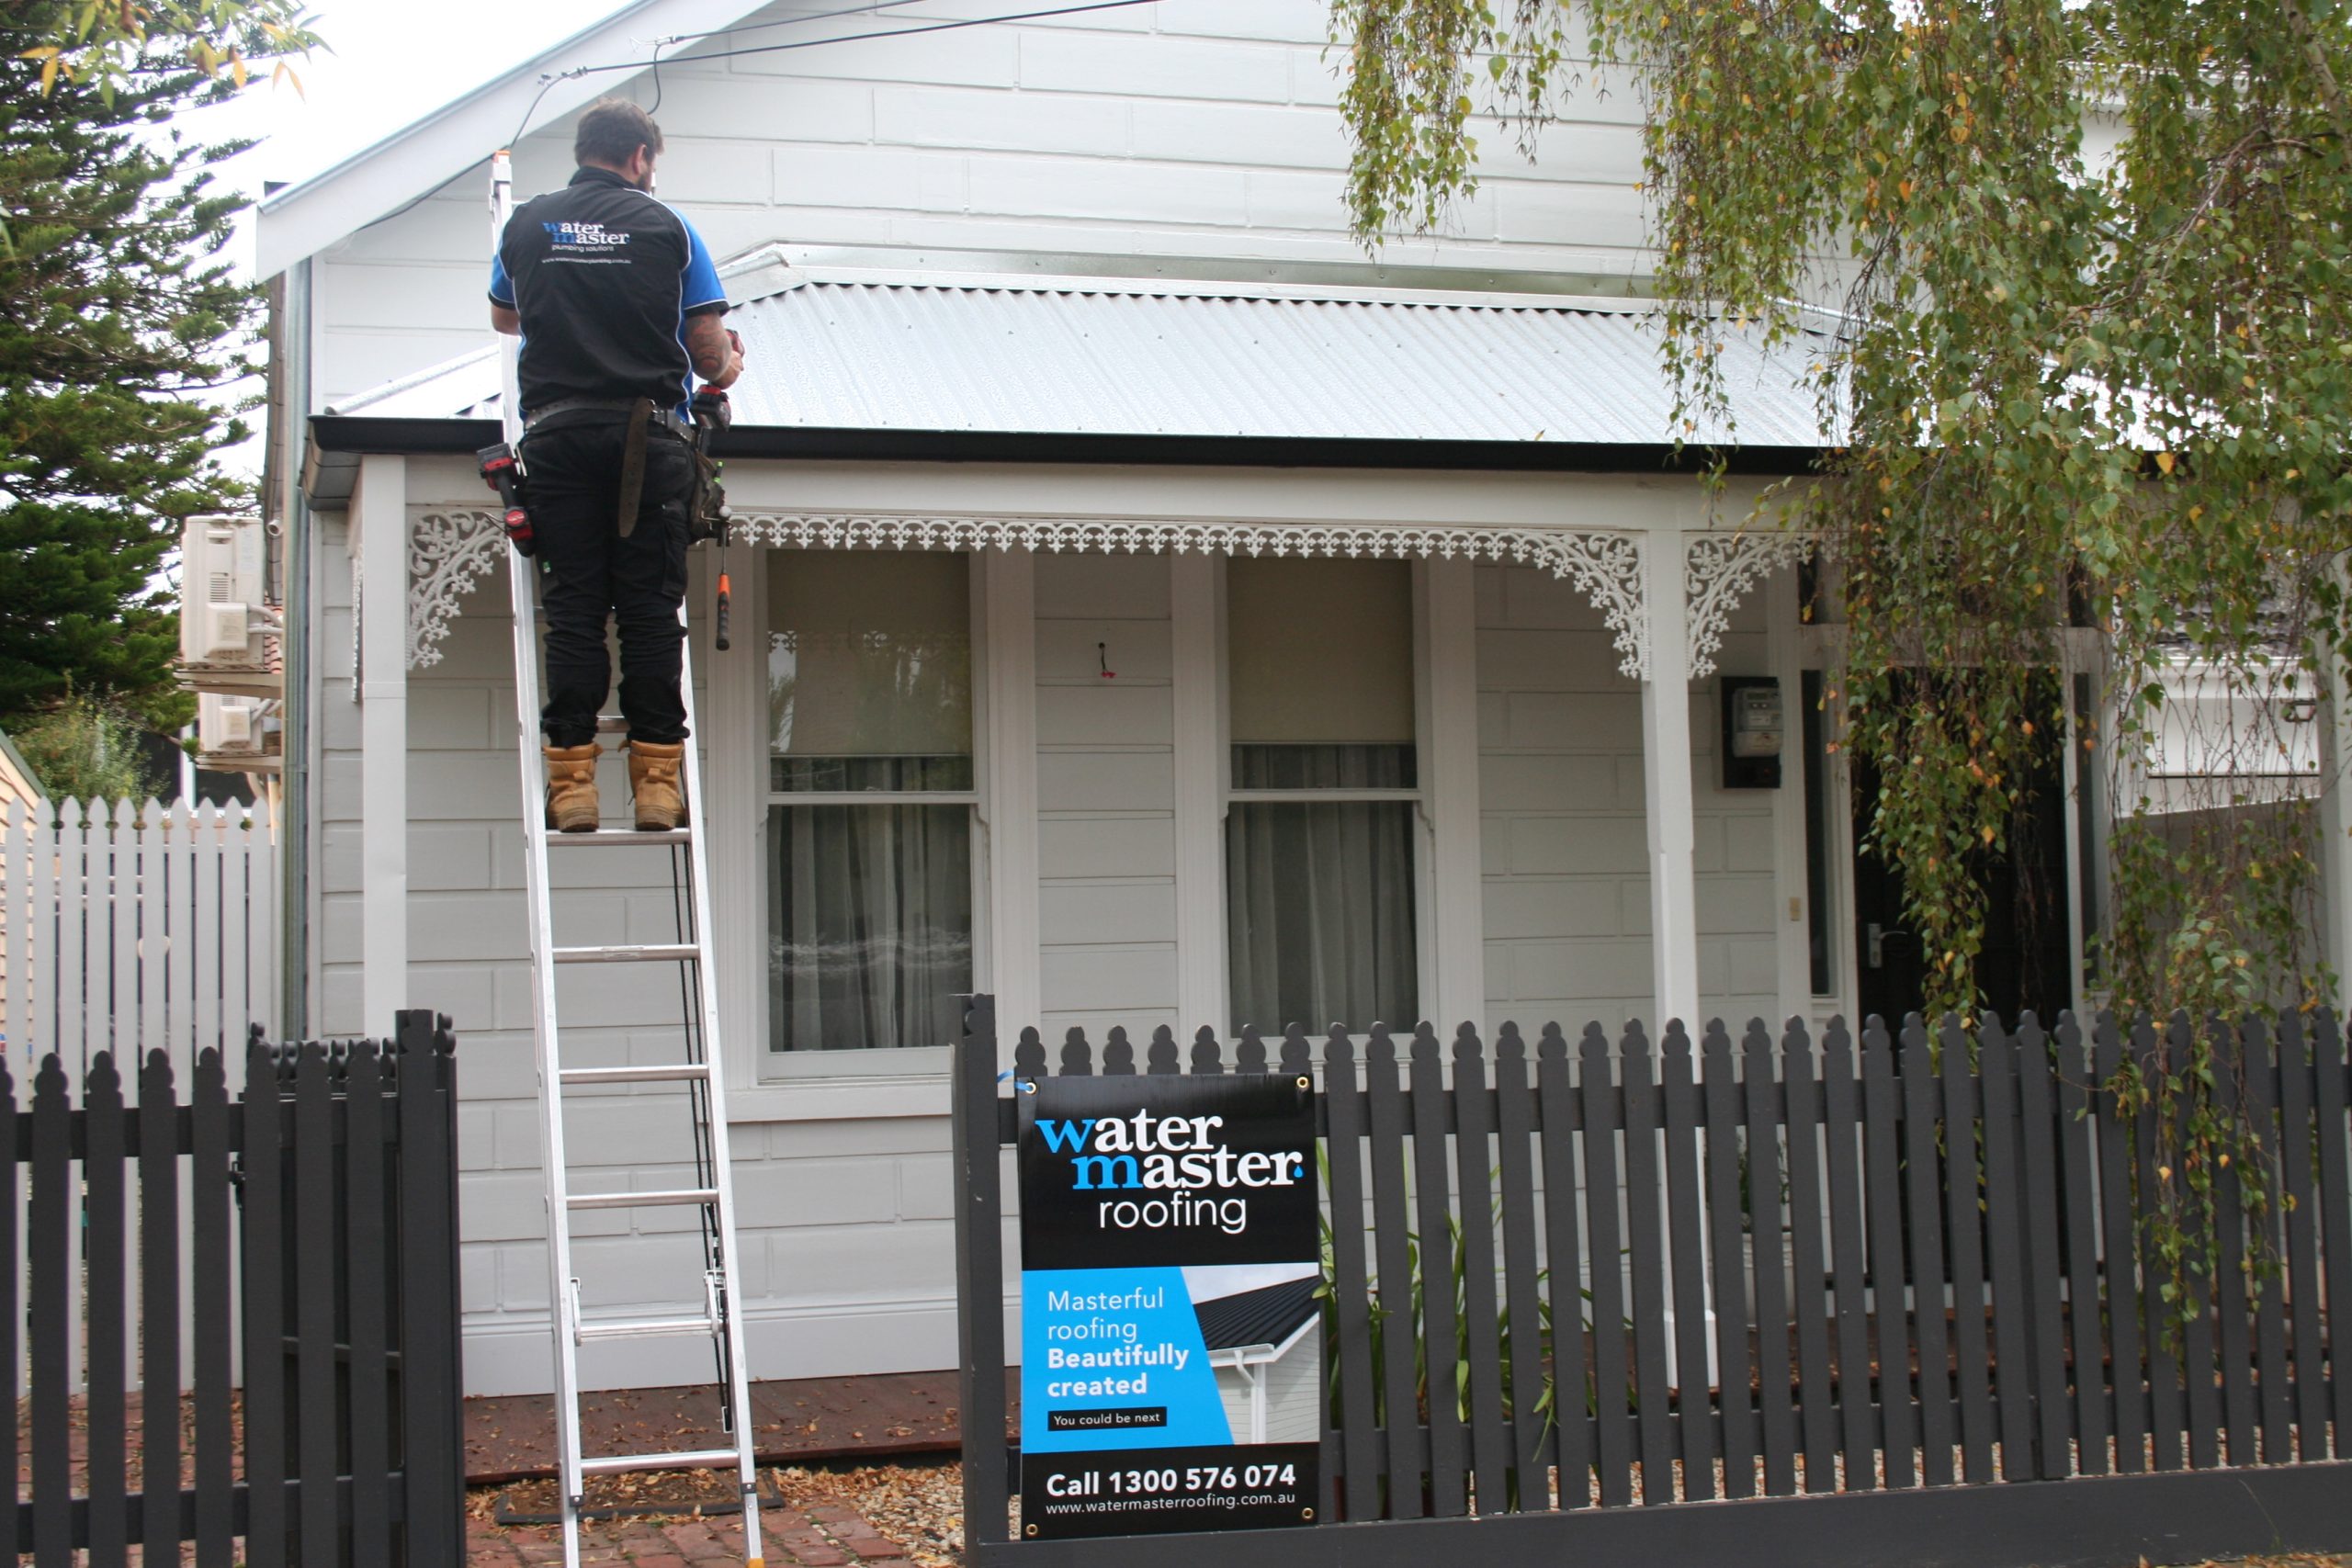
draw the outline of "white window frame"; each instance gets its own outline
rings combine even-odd
[[[1219,556],[1216,576],[1216,668],[1217,716],[1216,849],[1221,864],[1227,850],[1231,807],[1238,804],[1296,804],[1368,802],[1410,802],[1419,831],[1412,835],[1416,907],[1414,939],[1418,1008],[1421,1018],[1441,1019],[1434,932],[1437,921],[1434,852],[1441,800],[1431,786],[1432,708],[1428,560],[1416,557],[1407,561],[1411,581],[1416,788],[1253,789],[1235,787],[1232,781],[1231,657],[1234,640],[1248,631],[1230,615],[1227,557]],[[1231,892],[1221,874],[1216,881],[1218,972],[1223,977],[1216,1016],[1208,1021],[1221,1038],[1238,1038],[1230,971]],[[1314,1035],[1330,1021],[1283,1021],[1257,1023],[1262,1038],[1273,1039],[1289,1021],[1299,1021]],[[1393,1032],[1406,1033],[1419,1020],[1386,1020]],[[1470,778],[1468,810],[1476,813],[1475,772]],[[1475,725],[1475,657],[1470,673],[1471,712]],[[1349,1021],[1359,1027],[1374,1021]]]
[[[767,816],[771,805],[964,804],[971,812],[974,986],[990,989],[992,915],[991,703],[1002,707],[1005,694],[991,690],[989,593],[993,551],[967,552],[971,599],[974,790],[876,795],[870,792],[772,792],[767,786],[764,650],[768,617],[767,565],[772,547],[753,550],[758,568],[736,579],[734,620],[754,629],[757,646],[715,651],[708,617],[694,619],[698,668],[707,671],[707,811],[715,823],[710,853],[722,1023],[720,1049],[729,1081],[727,1113],[730,1122],[937,1116],[951,1075],[950,1046],[799,1053],[771,1051],[766,978]],[[711,566],[705,552],[694,552],[693,604],[706,604]]]

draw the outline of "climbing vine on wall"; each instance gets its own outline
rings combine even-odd
[[[2272,1013],[2335,998],[2316,942],[2316,707],[2346,626],[2338,558],[2352,538],[2352,289],[2347,288],[2352,12],[2324,0],[1333,0],[1334,53],[1354,153],[1347,198],[1360,236],[1442,229],[1511,152],[1541,160],[1598,101],[1637,102],[1663,357],[1687,432],[1732,414],[1720,349],[1734,333],[1763,340],[1803,363],[1837,448],[1820,478],[1787,486],[1770,503],[1820,538],[1829,584],[1819,613],[1842,622],[1843,667],[1829,682],[1848,747],[1879,782],[1866,847],[1901,871],[1910,926],[1926,946],[1929,1013],[1979,1010],[1987,935],[2019,916],[1987,905],[1985,863],[2017,852],[2035,788],[2069,750],[2107,856],[2094,873],[2091,987],[2124,1014]],[[2258,1207],[2271,1151],[2218,1078],[2227,1059],[2203,1027],[2165,1031],[2119,1088],[2167,1111],[2153,1252],[2184,1312],[2213,1259],[2212,1173],[2234,1161]]]

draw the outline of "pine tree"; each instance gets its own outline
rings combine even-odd
[[[71,35],[80,6],[35,1],[0,15],[0,726],[55,701],[66,689],[118,696],[161,728],[184,723],[192,704],[172,689],[167,668],[176,650],[175,596],[157,581],[184,515],[239,504],[248,489],[222,469],[215,454],[247,436],[238,383],[253,374],[258,292],[234,276],[222,254],[243,199],[217,186],[211,170],[243,145],[200,143],[172,124],[175,115],[238,92],[246,62],[277,51],[292,8],[280,0],[205,5],[183,31],[171,15],[145,19],[146,36],[62,70],[46,51]]]

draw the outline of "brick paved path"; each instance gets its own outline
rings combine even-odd
[[[766,1568],[845,1568],[864,1562],[904,1568],[907,1554],[851,1507],[813,1502],[805,1507],[762,1508]],[[582,1527],[582,1564],[633,1564],[639,1568],[708,1568],[744,1562],[741,1526],[730,1520],[683,1519],[670,1522],[635,1519],[590,1522]],[[469,1568],[514,1568],[562,1562],[560,1530],[548,1526],[503,1527],[485,1519],[469,1521]]]

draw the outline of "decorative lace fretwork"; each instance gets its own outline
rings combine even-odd
[[[1025,548],[1037,551],[1113,553],[1203,553],[1370,558],[1429,558],[1525,563],[1573,582],[1601,612],[1627,675],[1643,679],[1648,668],[1641,539],[1638,535],[1509,528],[950,518],[737,512],[736,536],[747,544],[779,547],[962,550]],[[411,561],[408,652],[412,669],[435,663],[462,596],[492,570],[504,538],[496,519],[485,511],[437,510],[416,515]]]
[[[1814,541],[1806,535],[1777,531],[1738,531],[1686,535],[1684,580],[1690,678],[1702,679],[1713,672],[1729,615],[1751,588],[1773,572],[1810,552]]]
[[[460,612],[460,602],[478,581],[491,574],[506,542],[499,519],[484,511],[430,511],[413,517],[408,558],[409,581],[406,651],[409,669],[437,664],[451,620]]]

